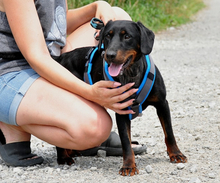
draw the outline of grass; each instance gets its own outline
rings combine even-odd
[[[157,32],[173,26],[174,27],[184,24],[190,21],[193,14],[195,14],[205,6],[202,0],[165,0],[167,1],[161,0],[107,0],[110,4],[114,6],[118,6],[122,8],[129,13],[134,21],[140,21],[146,26],[155,32]],[[68,0],[68,4],[69,8],[76,8],[85,5],[89,3],[94,2],[94,0]]]

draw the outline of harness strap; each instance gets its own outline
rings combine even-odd
[[[104,79],[107,81],[114,81],[114,80],[110,74],[109,74],[108,70],[108,66],[107,62],[103,59],[103,71]]]
[[[89,84],[92,85],[93,85],[93,80],[92,82],[91,73],[90,75],[92,68],[92,61],[95,54],[98,49],[98,47],[92,47],[88,52],[86,56],[86,60],[87,59],[89,60],[86,62],[84,74],[84,81]]]
[[[138,116],[142,116],[142,105],[149,95],[154,84],[156,73],[156,71],[154,63],[149,55],[146,55],[146,61],[148,65],[148,68],[146,72],[143,80],[140,86],[135,99],[135,103],[138,103],[129,107],[129,108],[135,112],[135,114],[129,114],[130,121]]]
[[[146,61],[148,66],[146,71],[142,82],[140,86],[139,85],[139,89],[136,94],[135,101],[136,104],[133,105],[128,107],[130,109],[134,111],[136,113],[134,114],[129,114],[129,119],[131,120],[137,117],[142,115],[142,105],[149,95],[154,84],[156,73],[156,71],[154,63],[152,59],[149,55],[145,55]],[[90,49],[86,57],[89,60],[86,62],[84,76],[84,81],[92,85],[93,83],[91,76],[92,65],[92,61],[95,54],[98,49],[98,47],[97,47]],[[108,71],[108,66],[107,62],[103,59],[103,75],[105,80],[114,81],[114,80]]]

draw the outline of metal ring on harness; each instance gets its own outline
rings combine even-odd
[[[99,30],[103,27],[104,27],[104,25],[103,21],[95,17],[91,19],[90,24],[92,27]]]

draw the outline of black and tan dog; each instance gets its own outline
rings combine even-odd
[[[142,106],[142,110],[146,109],[150,104],[155,107],[165,135],[165,142],[167,147],[167,151],[171,162],[186,162],[187,158],[181,153],[176,143],[172,128],[171,121],[170,112],[167,100],[166,99],[166,89],[161,75],[157,67],[153,63],[151,57],[145,56],[151,53],[154,41],[154,33],[148,29],[139,22],[136,23],[131,21],[109,21],[106,26],[102,28],[100,35],[100,42],[98,48],[94,48],[88,47],[76,49],[60,56],[57,61],[69,70],[80,79],[84,80],[84,72],[88,70],[88,66],[84,67],[88,64],[89,55],[93,54],[92,68],[89,68],[92,82],[95,82],[106,79],[106,75],[108,75],[115,80],[123,84],[135,82],[134,88],[140,88],[143,80],[151,81],[152,85],[149,90],[142,92],[142,96],[145,92],[144,102],[135,101],[133,106],[131,106],[132,110],[136,106]],[[122,176],[129,175],[133,175],[138,173],[138,169],[136,168],[135,157],[131,145],[131,133],[130,131],[132,118],[128,115],[124,115],[116,114],[116,119],[123,150],[123,165],[119,172]],[[71,156],[74,155],[74,151],[57,148],[58,152],[58,163],[63,163],[72,164],[73,162]],[[146,80],[146,70],[152,70],[152,68],[148,69],[150,63],[153,67],[153,72],[149,71]],[[105,73],[105,66],[106,64],[108,74]],[[94,49],[98,49],[95,53]],[[101,45],[104,45],[103,49]],[[134,98],[137,96],[131,96]],[[139,110],[138,113],[142,113]]]

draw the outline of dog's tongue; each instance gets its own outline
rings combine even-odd
[[[123,65],[124,64],[118,65],[113,63],[112,62],[108,68],[108,71],[111,76],[114,77],[118,76]]]

